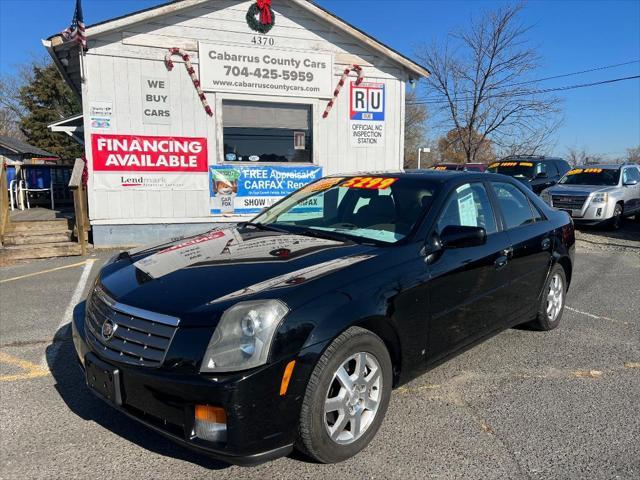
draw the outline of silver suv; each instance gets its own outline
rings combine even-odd
[[[589,224],[600,224],[606,222],[614,229],[619,228],[623,218],[636,215],[636,219],[640,218],[640,166],[633,164],[619,165],[605,164],[576,167],[569,171],[556,185],[546,189],[541,194],[542,199],[551,206],[568,212],[576,223]]]

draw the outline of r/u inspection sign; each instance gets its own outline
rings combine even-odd
[[[385,139],[385,87],[384,83],[378,83],[364,82],[358,85],[353,81],[350,85],[350,131],[351,145],[354,147],[383,147]]]

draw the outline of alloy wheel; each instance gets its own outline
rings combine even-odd
[[[548,318],[551,322],[555,321],[558,317],[561,311],[563,303],[564,288],[563,280],[560,274],[556,273],[552,278],[549,287],[547,298],[547,306],[546,310]]]
[[[377,359],[373,354],[365,352],[358,352],[343,362],[334,374],[325,398],[324,411],[324,421],[327,432],[332,440],[337,443],[343,445],[352,443],[360,438],[374,421],[381,401],[383,384],[380,365]]]

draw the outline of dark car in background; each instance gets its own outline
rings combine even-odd
[[[482,163],[440,163],[428,168],[431,170],[442,171],[446,170],[451,171],[468,171],[483,172],[487,169],[487,165]]]
[[[329,177],[305,186],[246,223],[161,245],[123,252],[103,266],[86,302],[76,308],[72,325],[74,345],[89,387],[97,396],[135,420],[184,445],[234,464],[255,464],[289,454],[294,447],[321,463],[339,462],[353,456],[369,444],[383,421],[393,389],[470,347],[514,325],[527,323],[543,331],[559,326],[573,269],[574,229],[568,214],[551,208],[512,178],[490,174],[426,171]]]
[[[539,194],[545,189],[557,183],[570,169],[570,165],[564,160],[560,158],[549,157],[517,156],[509,156],[500,161],[490,164],[487,171],[510,176],[526,184],[534,193]]]

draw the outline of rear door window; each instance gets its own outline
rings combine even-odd
[[[506,224],[507,230],[536,222],[536,217],[540,217],[539,213],[534,214],[531,204],[525,194],[512,184],[500,182],[492,182],[495,193]]]

